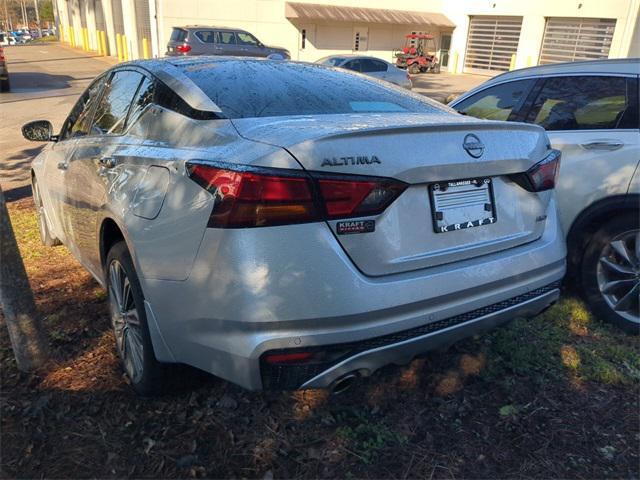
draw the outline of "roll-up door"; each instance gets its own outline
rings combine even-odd
[[[149,0],[134,0],[134,4],[136,21],[136,25],[138,40],[139,58],[150,58],[151,56],[150,52],[151,40],[151,21],[149,7]]]
[[[471,73],[489,74],[509,70],[512,58],[518,47],[522,23],[522,17],[507,17],[473,16],[470,21],[465,58],[464,72]]]
[[[545,28],[539,63],[544,64],[608,58],[616,23],[615,19],[558,18],[547,18]]]
[[[123,17],[122,4],[121,0],[110,0],[112,5],[112,10],[114,29],[115,34],[124,35],[124,21]]]

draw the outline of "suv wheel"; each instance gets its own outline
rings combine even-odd
[[[587,246],[582,263],[582,284],[586,300],[595,314],[605,320],[617,325],[624,330],[633,334],[640,334],[640,230],[637,213],[620,216],[610,221],[594,234]]]
[[[112,326],[116,342],[116,347],[125,371],[137,393],[145,396],[157,394],[163,391],[166,367],[156,360],[151,341],[144,306],[144,298],[132,260],[125,243],[122,241],[115,244],[109,251],[106,266],[106,274],[110,313]]]

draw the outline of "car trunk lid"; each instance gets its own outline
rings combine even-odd
[[[306,117],[276,117],[232,120],[242,137],[286,148],[306,170],[340,174],[351,174],[392,178],[408,183],[409,187],[380,215],[349,220],[355,222],[367,220],[366,228],[360,229],[361,224],[345,224],[342,219],[328,222],[339,243],[360,270],[369,276],[379,276],[440,265],[500,251],[535,240],[542,236],[549,192],[531,193],[509,179],[510,175],[526,171],[548,153],[548,142],[543,130],[531,125],[475,120],[456,115],[392,114],[331,115]]]

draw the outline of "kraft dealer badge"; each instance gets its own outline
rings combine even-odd
[[[375,220],[358,220],[356,221],[341,221],[337,223],[337,232],[339,235],[365,233],[374,232],[375,228]]]

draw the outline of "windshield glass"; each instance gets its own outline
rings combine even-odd
[[[333,66],[337,66],[341,64],[346,59],[342,57],[325,57],[325,58],[318,60],[317,63],[325,65]]]
[[[448,108],[423,96],[371,79],[340,70],[313,64],[277,61],[222,59],[218,61],[182,61],[177,64],[192,81],[219,107],[227,118],[243,118],[276,116],[392,112],[436,113],[452,111]]]

